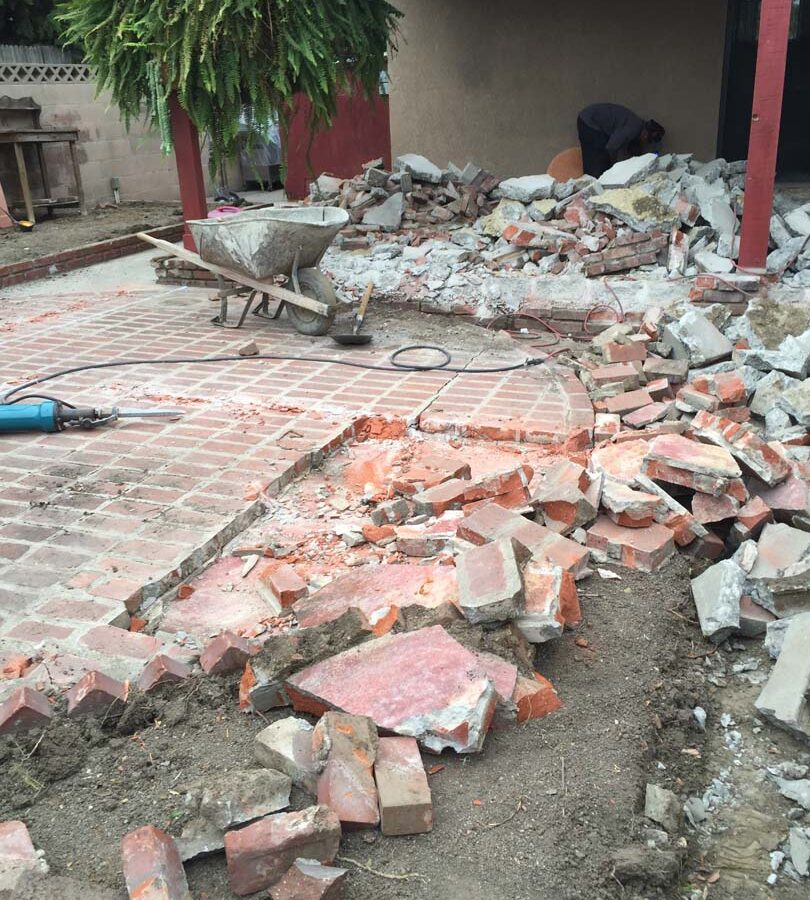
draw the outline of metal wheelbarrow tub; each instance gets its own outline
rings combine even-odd
[[[345,210],[332,207],[300,207],[296,208],[271,208],[248,211],[216,219],[191,220],[187,223],[203,261],[242,272],[255,280],[264,281],[279,275],[291,276],[294,269],[316,268],[327,249],[337,234],[349,221],[349,215]]]

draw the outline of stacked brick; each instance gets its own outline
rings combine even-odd
[[[649,233],[632,233],[618,236],[607,245],[605,250],[587,255],[582,258],[585,274],[590,277],[635,269],[645,265],[654,265],[658,263],[660,255],[668,246],[668,237],[660,232],[653,231]]]

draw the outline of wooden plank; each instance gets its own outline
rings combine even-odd
[[[74,131],[52,131],[31,129],[33,130],[18,130],[6,132],[0,132],[0,144],[15,143],[36,143],[71,142],[78,141],[78,132]]]
[[[69,145],[70,155],[74,174],[74,178],[79,205],[81,215],[86,215],[87,213],[85,198],[80,168],[75,143],[71,141]]]
[[[745,190],[745,202],[742,224],[739,264],[742,269],[764,270],[767,258],[784,87],[792,0],[763,0],[761,7],[758,46]]]
[[[27,218],[32,222],[36,221],[28,179],[22,144],[15,143],[14,148],[20,182],[26,209]]]
[[[137,233],[136,237],[153,245],[176,257],[194,264],[206,270],[279,300],[304,308],[325,316],[331,316],[335,308],[328,305],[268,282],[259,281],[234,270],[203,261],[198,254],[145,233]]]

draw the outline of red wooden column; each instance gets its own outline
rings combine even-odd
[[[198,133],[196,128],[178,101],[176,95],[172,94],[169,101],[171,124],[183,216],[184,220],[206,218],[208,212]],[[196,252],[196,246],[187,226],[184,226],[183,243],[185,248]]]
[[[762,0],[761,5],[757,60],[745,190],[745,203],[742,224],[739,266],[745,269],[764,269],[766,264],[780,128],[792,0]]]

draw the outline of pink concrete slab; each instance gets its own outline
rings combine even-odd
[[[452,638],[440,625],[412,632],[385,635],[296,673],[286,683],[288,694],[296,710],[320,713],[327,708],[336,708],[353,714],[370,716],[379,728],[405,736],[415,737],[428,749],[438,753],[449,747],[460,753],[480,751],[497,701],[496,690],[477,657]]]
[[[241,579],[241,573],[246,560],[238,557],[223,557],[207,570],[193,583],[194,591],[188,599],[171,601],[167,605],[166,614],[161,623],[161,630],[173,633],[183,631],[197,637],[207,638],[224,630],[237,631],[255,626],[259,622],[272,616],[274,611],[261,597],[255,587],[256,568],[249,578]]]
[[[401,608],[415,605],[432,608],[457,600],[456,570],[450,566],[426,566],[414,564],[363,566],[342,575],[312,595],[296,602],[292,608],[300,627],[313,627],[336,619],[351,607],[361,609],[372,624],[394,607]]]

